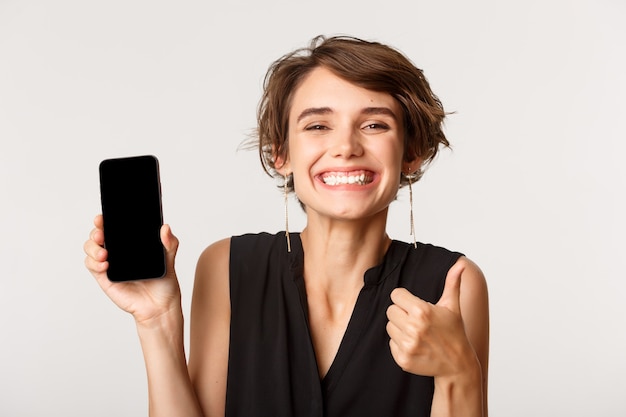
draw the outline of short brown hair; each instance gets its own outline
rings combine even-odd
[[[320,35],[312,40],[308,47],[298,49],[281,57],[270,66],[264,80],[264,92],[257,110],[257,135],[259,154],[264,170],[273,178],[276,174],[275,157],[287,160],[289,114],[294,93],[304,78],[315,68],[324,67],[342,79],[369,90],[388,93],[398,101],[403,111],[404,133],[404,159],[408,162],[420,157],[424,164],[434,160],[440,145],[448,147],[449,143],[442,130],[442,124],[446,114],[440,101],[431,90],[422,70],[416,67],[405,55],[393,48],[383,44],[346,36],[325,37]],[[421,176],[423,167],[419,167],[416,180]],[[400,178],[401,184],[406,183],[406,178]],[[292,181],[286,186],[292,191]]]

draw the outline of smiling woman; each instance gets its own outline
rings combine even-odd
[[[293,176],[293,184],[298,198],[307,208],[307,222],[323,222],[324,218],[361,220],[365,228],[374,223],[384,224],[387,208],[396,196],[402,166],[408,172],[409,161],[403,162],[403,129],[401,106],[389,94],[365,89],[342,79],[323,66],[312,70],[302,81],[295,91],[291,101],[290,120],[297,121],[288,125],[288,152],[285,159],[281,154],[275,157],[274,166],[282,176]],[[362,176],[370,181],[357,181]]]
[[[432,161],[441,145],[448,146],[448,142],[442,130],[442,123],[446,113],[439,99],[432,91],[422,71],[399,51],[376,42],[365,42],[359,39],[347,37],[328,38],[318,37],[312,40],[308,48],[302,48],[287,54],[272,64],[265,78],[265,87],[258,114],[259,150],[262,163],[268,173],[272,176],[275,156],[283,156],[287,150],[287,133],[292,103],[292,94],[314,68],[324,68],[343,80],[372,92],[383,92],[393,97],[402,110],[400,122],[406,130],[405,141],[405,157],[409,159],[420,157],[424,163]],[[309,108],[298,116],[298,120],[312,112],[329,112],[329,108]],[[389,111],[385,109],[371,108],[370,112]]]
[[[423,167],[448,143],[440,127],[445,113],[422,73],[403,54],[383,44],[345,37],[316,38],[309,47],[286,55],[270,66],[258,114],[258,143],[262,162],[268,174],[286,177],[284,192],[295,192],[305,209],[307,222],[301,233],[250,234],[217,241],[204,251],[197,264],[191,316],[190,356],[187,364],[183,344],[183,314],[174,262],[178,241],[165,225],[160,235],[168,257],[168,274],[161,280],[112,283],[108,280],[101,215],[85,246],[87,266],[113,301],[135,317],[147,368],[151,415],[228,416],[486,416],[487,374],[489,327],[487,289],[481,270],[461,254],[423,243],[408,244],[390,239],[386,231],[388,209],[402,184],[419,178]]]

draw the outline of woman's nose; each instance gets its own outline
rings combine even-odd
[[[332,140],[332,145],[330,151],[333,157],[337,157],[348,158],[360,156],[363,154],[363,147],[358,133],[351,129],[335,130],[335,134]]]

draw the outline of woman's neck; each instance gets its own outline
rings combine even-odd
[[[304,273],[307,286],[312,285],[325,292],[343,291],[362,287],[364,273],[370,268],[379,264],[382,260],[389,246],[391,241],[386,232],[386,212],[382,212],[372,218],[353,221],[322,218],[314,215],[308,217],[307,225],[300,235],[305,255],[304,264]]]

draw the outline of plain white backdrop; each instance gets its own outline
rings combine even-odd
[[[10,417],[47,415],[72,416],[139,416],[147,414],[146,377],[132,318],[116,309],[84,268],[82,247],[99,207],[97,163],[109,157],[154,153],[161,161],[165,219],[182,241],[176,265],[188,314],[196,259],[204,247],[218,239],[243,232],[276,231],[283,229],[282,197],[273,180],[263,174],[254,151],[237,151],[255,124],[255,113],[266,68],[273,60],[320,34],[347,34],[391,44],[406,53],[426,74],[450,115],[445,130],[455,149],[443,151],[415,189],[418,239],[463,252],[478,263],[487,275],[491,300],[490,415],[495,416],[626,416],[626,274],[622,263],[624,256],[626,176],[622,162],[626,149],[626,5],[622,0],[432,1],[234,1],[230,2],[119,0],[96,2],[76,0],[0,0],[0,361],[0,415]],[[388,232],[396,239],[410,240],[407,189],[392,206]],[[303,228],[303,217],[292,199],[292,230]]]

